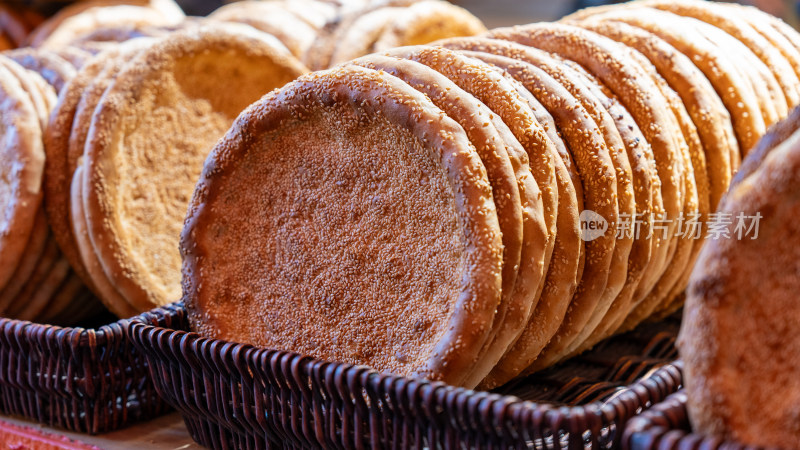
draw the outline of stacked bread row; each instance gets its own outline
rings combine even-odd
[[[766,129],[799,103],[800,35],[779,20],[751,8],[689,0],[654,0],[580,12],[556,24],[541,23],[494,30],[480,37],[443,40],[432,46],[404,47],[356,59],[329,70],[312,73],[268,95],[245,111],[211,153],[197,186],[182,235],[184,297],[194,330],[214,337],[292,351],[470,387],[491,388],[579,353],[606,337],[679,308],[688,277],[717,206],[741,160]]]
[[[187,202],[205,156],[241,110],[265,93],[286,83],[305,72],[305,68],[272,36],[238,24],[213,23],[192,25],[161,38],[132,39],[91,59],[63,89],[45,135],[46,169],[43,182],[50,225],[66,257],[107,308],[122,318],[173,302],[180,297],[180,258],[176,244]]]
[[[486,30],[479,20],[462,8],[441,0],[384,0],[362,1],[290,0],[246,0],[228,4],[211,13],[207,19],[246,24],[278,38],[294,56],[313,68],[320,68],[377,50],[403,45],[425,43],[446,37],[475,35]],[[198,18],[186,18],[174,0],[88,0],[69,5],[35,29],[18,21],[8,27],[3,20],[5,12],[15,12],[8,8],[0,9],[0,30],[18,37],[9,48],[25,45],[53,50],[68,47],[76,47],[96,53],[118,42],[141,36],[159,36]],[[0,39],[1,50],[4,41]]]
[[[3,200],[5,224],[0,244],[0,256],[3,268],[0,272],[0,314],[21,319],[57,322],[62,315],[81,318],[96,312],[95,304],[90,301],[90,294],[61,252],[50,228],[42,201],[41,180],[44,160],[43,135],[47,127],[49,115],[56,102],[55,88],[74,74],[75,68],[54,54],[47,54],[35,59],[20,49],[0,56],[0,90],[3,100],[1,113],[5,140],[3,146]]]
[[[299,55],[295,33],[319,29],[345,14],[355,14],[370,5],[360,2],[335,3],[310,0],[302,4],[295,1],[243,2],[220,9],[208,19],[186,18],[173,0],[92,0],[67,6],[36,27],[6,20],[7,11],[14,18],[24,17],[21,10],[0,7],[0,30],[15,37],[14,45],[31,45],[5,53],[24,88],[34,100],[40,130],[35,134],[36,150],[12,150],[26,166],[21,173],[12,165],[5,167],[7,184],[14,185],[23,172],[36,174],[31,198],[5,196],[8,204],[25,210],[12,209],[4,220],[17,243],[9,249],[0,248],[8,263],[0,277],[0,315],[70,325],[105,308],[123,318],[180,299],[180,263],[178,240],[187,203],[203,161],[213,145],[240,112],[260,96],[308,71],[294,55]],[[36,211],[36,222],[16,219],[17,215],[29,215]],[[466,17],[478,32],[483,28],[471,15]],[[446,31],[428,38],[452,35]],[[29,74],[19,65],[38,73]],[[116,139],[124,139],[120,150]]]

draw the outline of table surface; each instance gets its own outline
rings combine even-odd
[[[119,450],[137,448],[144,448],[156,450],[191,450],[203,448],[191,439],[181,418],[178,413],[171,413],[165,416],[149,421],[133,425],[125,429],[97,436],[93,436],[61,430],[16,417],[0,416],[0,421],[30,429],[36,432],[64,437],[79,442],[95,446],[105,450]],[[0,443],[0,450],[8,447]]]

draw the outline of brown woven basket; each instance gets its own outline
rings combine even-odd
[[[368,368],[321,361],[309,357],[204,338],[187,331],[186,321],[173,323],[173,329],[147,324],[153,321],[145,315],[127,328],[132,341],[146,355],[158,393],[181,413],[194,440],[210,448],[328,447],[339,448],[593,448],[618,448],[625,421],[679,389],[680,369],[667,363],[675,358],[674,339],[680,321],[675,317],[659,324],[652,324],[606,342],[588,354],[492,393],[475,392],[442,384],[382,374]]]
[[[169,410],[169,406],[158,396],[149,375],[146,361],[128,340],[125,331],[127,319],[94,329],[68,328],[0,318],[0,413],[25,417],[44,424],[70,430],[93,434],[116,430],[134,422],[159,416]],[[169,327],[176,323],[183,323],[183,309],[167,307],[139,319],[155,325]]]
[[[623,448],[629,450],[756,450],[756,447],[748,446],[734,442],[724,440],[718,437],[708,436],[693,433],[688,417],[686,406],[686,395],[682,389],[668,397],[640,415],[631,419],[626,426],[623,436]],[[676,365],[680,368],[680,361]]]

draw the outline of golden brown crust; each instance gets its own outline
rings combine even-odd
[[[725,4],[718,7],[724,8],[735,14],[753,28],[769,42],[769,44],[778,50],[781,54],[789,63],[793,69],[799,80],[800,78],[800,50],[790,40],[785,34],[780,32],[779,20],[769,15],[764,13],[756,8]],[[789,36],[794,34],[793,30],[788,30]],[[778,28],[772,25],[776,24]]]
[[[39,42],[30,46],[37,48],[56,49],[67,46],[102,27],[129,27],[142,28],[174,25],[184,20],[184,16],[168,16],[152,8],[122,5],[116,6],[91,8],[71,17],[67,18],[45,38]]]
[[[683,178],[685,192],[683,210],[682,234],[669,265],[652,289],[625,318],[621,330],[631,329],[658,309],[663,308],[673,300],[672,291],[677,288],[682,291],[685,286],[678,287],[697,256],[706,228],[699,225],[708,220],[710,200],[705,155],[697,130],[678,95],[667,84],[643,56],[639,53],[637,59],[642,67],[646,67],[649,74],[671,106],[673,112],[679,123],[684,143],[681,147],[683,154],[684,169]],[[685,226],[691,220],[698,222],[699,228],[695,229]]]
[[[552,223],[548,227],[555,235],[551,257],[546,260],[547,271],[536,308],[516,341],[505,353],[485,379],[478,386],[482,389],[489,389],[505,383],[523,371],[537,356],[557,330],[563,319],[582,272],[582,264],[584,260],[584,247],[579,235],[579,214],[582,209],[582,189],[579,205],[576,192],[580,187],[580,179],[575,170],[574,162],[558,132],[552,116],[524,86],[507,72],[503,71],[504,81],[494,81],[498,85],[510,84],[512,89],[506,88],[501,95],[485,90],[484,100],[510,126],[528,152],[533,173],[544,195],[545,219],[549,217]],[[513,52],[511,43],[480,38],[455,38],[438,42],[443,46],[461,51],[464,55],[493,64],[499,70],[511,60],[505,58],[492,60],[493,54],[504,55],[508,51]],[[483,51],[488,53],[465,51],[465,49]],[[513,89],[518,95],[508,93]],[[579,186],[573,186],[573,179]],[[547,199],[548,192],[553,198]]]
[[[397,7],[402,8],[412,4],[417,0],[388,0],[370,5],[360,5],[354,8],[343,8],[340,15],[326,23],[324,27],[317,30],[316,37],[302,58],[303,63],[312,70],[321,70],[332,66],[332,58],[339,44],[355,23],[362,17],[378,10]]]
[[[41,84],[47,84],[39,75],[24,68],[9,58],[3,57],[0,61],[0,65],[2,65],[17,79],[26,95],[30,98],[37,115],[40,130],[44,130],[47,125],[49,113],[50,112],[45,97],[47,94],[54,95],[51,87],[49,92],[45,92],[40,89]]]
[[[68,62],[74,67],[76,71],[82,68],[94,55],[84,50],[82,50],[76,47],[64,47],[53,51],[53,52]]]
[[[186,201],[209,148],[244,107],[264,93],[294,78],[305,70],[293,57],[263,38],[263,33],[230,24],[217,24],[196,27],[172,34],[141,51],[117,76],[94,111],[84,151],[85,163],[82,192],[83,207],[90,238],[105,273],[127,301],[141,312],[171,302],[179,297],[180,263],[173,236],[178,236]],[[216,88],[222,78],[237,89],[223,91]],[[127,128],[134,122],[138,127]]]
[[[440,39],[463,36],[473,36],[488,31],[480,20],[465,9],[447,2],[433,0],[415,2],[401,11],[389,25],[373,47],[375,51],[384,51],[393,47],[427,44]]]
[[[676,220],[682,204],[682,187],[678,183],[681,178],[681,156],[678,150],[677,136],[671,130],[679,129],[664,99],[655,95],[656,87],[626,55],[627,49],[594,33],[564,25],[535,24],[531,26],[494,30],[490,35],[496,37],[512,40],[553,52],[577,62],[594,74],[617,95],[636,120],[653,149],[662,185],[662,194],[667,219]],[[655,245],[659,249],[654,267],[663,267],[667,244],[675,238],[675,224],[670,222],[665,239]],[[550,357],[539,361],[540,368],[546,366],[560,352],[552,352]]]
[[[59,252],[58,247],[54,240],[50,239],[46,239],[46,244],[44,250],[36,264],[35,268],[30,277],[8,308],[4,313],[7,317],[18,318],[22,318],[24,313],[30,305],[32,295],[45,280],[59,257]]]
[[[18,80],[6,67],[17,63],[0,56],[4,63],[0,65],[0,96],[3,100],[0,115],[0,131],[4,136],[0,150],[0,165],[4,172],[3,179],[7,180],[2,197],[4,215],[3,222],[8,231],[0,236],[0,286],[5,287],[21,259],[26,245],[29,240],[42,197],[41,188],[44,160],[44,152],[42,147],[41,126],[30,97],[23,89]]]
[[[633,178],[635,199],[635,215],[627,218],[628,223],[621,228],[621,233],[629,233],[634,239],[629,257],[625,282],[612,304],[595,329],[573,353],[578,353],[591,347],[610,333],[610,329],[616,330],[614,324],[623,320],[631,308],[634,293],[649,266],[655,242],[650,236],[653,216],[663,214],[663,202],[661,196],[661,184],[652,150],[632,116],[622,105],[617,97],[601,82],[572,61],[563,61],[571,67],[589,89],[599,92],[596,96],[600,99],[613,119],[623,141],[631,166]]]
[[[625,144],[613,118],[603,105],[603,99],[608,102],[608,98],[602,91],[590,89],[590,84],[580,77],[579,73],[571,68],[569,64],[551,57],[547,53],[537,49],[531,48],[516,58],[537,66],[564,86],[582,105],[598,125],[609,152],[617,180],[617,204],[620,217],[634,217],[637,211],[633,186],[631,165],[627,155]],[[568,353],[578,346],[591,334],[601,321],[621,290],[627,279],[627,271],[634,234],[623,233],[615,237],[614,250],[606,284],[601,297],[590,319],[564,352]],[[616,233],[619,222],[607,224],[612,233]]]
[[[97,258],[95,250],[88,234],[88,230],[85,220],[85,214],[83,208],[82,190],[83,178],[83,166],[81,163],[74,173],[70,185],[70,224],[77,248],[89,280],[91,280],[93,289],[99,299],[107,309],[120,318],[128,318],[140,313],[126,301],[104,273],[101,263]]]
[[[462,128],[423,96],[394,76],[348,65],[305,76],[266,96],[246,110],[211,153],[191,203],[180,245],[184,259],[184,296],[194,329],[208,335],[277,348],[288,348],[323,358],[376,366],[396,373],[446,381],[461,379],[487,338],[501,294],[502,243],[489,183],[479,158]],[[292,199],[308,197],[311,189],[325,213],[315,214],[313,227],[308,209]],[[432,285],[437,291],[424,293],[414,279],[445,276]],[[350,204],[368,208],[353,221],[347,212]],[[436,216],[437,227],[413,217],[426,212]],[[387,207],[373,208],[358,199],[366,194]],[[247,186],[253,196],[231,195],[236,185]],[[284,199],[274,196],[273,183],[279,183],[289,194]],[[233,208],[260,212],[249,218],[230,213]],[[405,259],[393,257],[396,239],[402,242]],[[351,183],[359,190],[368,185],[367,193],[348,189],[344,196],[335,194]],[[426,179],[424,190],[408,175]],[[377,139],[383,143],[381,152],[371,151]],[[386,233],[378,233],[377,222],[386,222]],[[310,290],[326,293],[303,300]],[[259,246],[246,240],[255,232]],[[416,246],[424,242],[429,251],[420,252]],[[319,267],[315,274],[305,272],[305,267]],[[272,166],[272,177],[259,175]],[[285,286],[281,281],[286,275],[292,280]],[[256,200],[265,194],[273,201]],[[366,252],[376,258],[358,258]],[[338,252],[353,256],[340,259]],[[255,146],[265,151],[248,151]]]
[[[78,275],[96,292],[80,256],[70,223],[70,184],[72,177],[67,158],[72,127],[76,111],[84,90],[103,69],[108,59],[116,56],[118,51],[114,50],[98,56],[79,71],[74,78],[70,80],[61,92],[44,133],[44,147],[46,154],[43,188],[44,192],[44,204],[48,217],[49,224],[62,252]]]
[[[405,9],[401,7],[387,7],[377,9],[360,16],[347,27],[345,32],[336,42],[328,65],[332,66],[373,52],[376,43],[384,31]]]
[[[723,200],[720,211],[725,214],[751,216],[760,215],[757,238],[751,234],[739,239],[735,231],[735,222],[728,226],[729,238],[711,239],[705,245],[691,278],[678,345],[683,362],[690,420],[695,430],[735,440],[746,445],[781,448],[792,448],[800,438],[796,424],[799,387],[795,373],[800,369],[796,356],[800,346],[793,332],[799,318],[796,300],[800,256],[797,244],[800,232],[796,218],[800,211],[797,194],[800,190],[800,135],[796,133],[766,154],[756,170],[737,182]],[[769,286],[768,301],[764,301],[764,286]]]
[[[209,19],[230,22],[234,22],[246,24],[277,37],[295,57],[301,58],[312,44],[317,34],[315,28],[290,11],[286,6],[289,2],[245,0],[228,4],[219,8],[209,15]]]
[[[5,55],[27,69],[38,73],[55,89],[56,93],[60,92],[68,80],[75,76],[76,72],[75,68],[68,62],[55,53],[43,50],[36,50],[28,48],[23,48],[4,53]]]
[[[530,165],[531,160],[525,150],[519,144],[524,142],[526,147],[541,143],[546,134],[536,126],[534,117],[528,116],[528,109],[514,87],[490,66],[479,61],[471,60],[447,49],[416,46],[390,51],[392,55],[420,62],[436,70],[483,103],[497,116],[494,121],[508,142],[517,142],[517,145],[506,147],[517,177],[523,204],[524,245],[517,280],[510,293],[508,312],[497,325],[497,334],[490,339],[489,345],[482,349],[481,357],[466,381],[466,385],[476,385],[487,375],[522,332],[539,299],[545,280],[544,274],[550,260],[554,243],[550,234],[554,223],[546,221],[543,215],[545,209],[541,190],[532,175]],[[538,170],[551,170],[548,162]],[[534,160],[537,166],[543,162],[540,157]]]
[[[31,277],[43,252],[48,239],[48,227],[43,208],[40,208],[35,219],[32,231],[28,241],[25,247],[25,252],[17,267],[8,283],[0,292],[0,314],[7,316],[6,312],[10,307],[24,287],[26,283]]]
[[[787,59],[781,54],[780,50],[759,33],[743,18],[730,9],[700,1],[686,0],[675,1],[655,0],[649,0],[643,3],[648,6],[669,11],[684,16],[693,17],[723,30],[738,40],[757,56],[773,73],[783,92],[788,108],[792,108],[800,102],[800,80]]]
[[[517,300],[512,297],[518,276],[531,276],[529,272],[521,273],[521,256],[524,238],[529,245],[534,241],[540,244],[526,253],[526,257],[533,258],[537,255],[543,255],[545,239],[532,239],[531,233],[534,223],[528,223],[528,236],[524,236],[523,212],[533,216],[525,219],[537,221],[538,228],[544,228],[543,208],[540,193],[531,175],[527,160],[520,161],[519,155],[524,153],[519,142],[505,125],[480,101],[428,66],[413,61],[378,55],[374,55],[355,60],[354,64],[386,72],[401,79],[415,89],[424,94],[447,115],[461,125],[476,149],[487,172],[497,213],[503,244],[502,299],[497,309],[492,327],[486,342],[479,354],[475,369],[459,382],[472,387],[487,375],[497,361],[483,362],[485,355],[502,354],[520,332],[534,307],[531,297]],[[512,317],[520,317],[516,327],[509,326]]]
[[[554,79],[535,66],[519,61],[508,60],[501,67],[520,81],[551,113],[574,158],[583,185],[584,207],[598,214],[608,223],[616,224],[618,219],[616,175],[602,134],[597,125],[578,100]],[[591,317],[591,313],[596,307],[606,283],[613,254],[615,237],[613,232],[607,231],[595,239],[585,243],[586,255],[582,277],[569,306],[564,321],[556,334],[551,339],[543,354],[554,354],[568,346],[572,338],[579,333]],[[502,62],[493,57],[490,62],[497,65]],[[541,364],[541,354],[533,365]]]
[[[54,32],[67,22],[67,24],[77,16],[84,14],[91,20],[93,14],[97,14],[97,10],[108,9],[112,10],[116,7],[124,7],[123,11],[130,11],[131,7],[149,10],[158,13],[170,23],[178,23],[184,19],[184,14],[178,5],[172,0],[91,0],[78,2],[62,8],[59,12],[37,27],[27,38],[26,46],[35,47],[41,47],[49,40]],[[101,20],[99,25],[108,26],[110,22]],[[86,21],[79,16],[77,22]],[[63,45],[67,42],[58,41]],[[118,18],[121,14],[115,14]]]
[[[710,194],[710,208],[714,209],[729,185],[734,171],[731,162],[732,155],[739,155],[739,150],[729,113],[708,80],[686,55],[682,54],[664,40],[645,30],[621,22],[592,20],[587,20],[577,24],[629,46],[645,56],[669,85],[681,98],[696,128],[704,150],[707,164]]]
[[[697,35],[684,28],[681,19],[673,14],[656,10],[649,10],[644,13],[640,10],[614,10],[597,16],[597,20],[607,20],[620,21],[648,31],[663,39],[689,58],[703,72],[722,100],[730,114],[740,149],[744,153],[754,145],[766,129],[759,105],[749,81],[722,55],[720,49],[705,39],[699,39]],[[732,160],[733,165],[738,166],[739,161]]]
[[[758,100],[764,122],[767,127],[778,121],[788,113],[787,103],[780,86],[769,68],[738,40],[722,30],[692,18],[684,17],[684,22],[691,22],[700,34],[723,51],[723,55],[730,60],[732,66],[740,70],[742,74],[749,80]]]
[[[635,213],[634,195],[631,181],[632,176],[630,166],[622,139],[612,118],[601,104],[599,98],[584,85],[575,72],[559,61],[538,49],[528,48],[508,43],[506,48],[512,50],[507,54],[516,59],[533,65],[541,69],[567,89],[580,103],[598,125],[601,135],[605,141],[617,178],[617,206],[620,215],[632,217]],[[627,264],[633,239],[631,235],[625,235],[615,241],[614,251],[605,289],[591,317],[582,330],[574,339],[577,344],[596,327],[620,290],[625,281]],[[615,231],[617,223],[608,223],[609,229]]]
[[[20,310],[16,317],[21,320],[33,321],[43,313],[59,288],[69,276],[71,272],[68,261],[59,253],[46,275],[30,293],[27,297],[21,296],[16,300],[25,304],[24,309]],[[57,244],[51,238],[50,243],[57,249]]]
[[[660,242],[654,244],[656,251],[651,258],[653,267],[640,282],[640,288],[646,293],[667,265],[667,257],[674,249],[677,220],[683,204],[682,167],[682,158],[680,150],[680,134],[673,131],[679,129],[677,121],[663,96],[658,95],[658,88],[637,64],[632,64],[629,55],[629,49],[593,33],[570,26],[557,24],[537,24],[533,26],[494,30],[492,34],[551,51],[578,63],[600,79],[620,100],[634,118],[653,149],[659,176],[662,183],[662,196],[667,233],[654,233],[653,238]]]

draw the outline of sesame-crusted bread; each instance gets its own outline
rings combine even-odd
[[[214,149],[207,162],[190,205],[182,238],[184,297],[193,329],[209,336],[299,352],[331,360],[370,365],[384,371],[452,382],[462,379],[488,337],[501,296],[503,247],[491,186],[479,156],[463,128],[412,87],[390,74],[354,66],[347,66],[303,76],[248,108]]]

